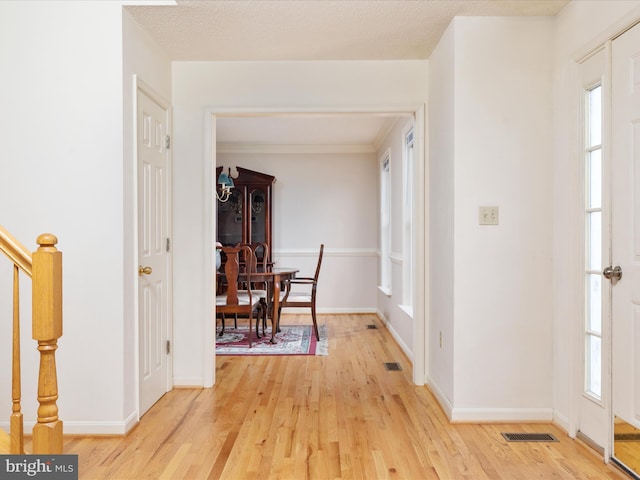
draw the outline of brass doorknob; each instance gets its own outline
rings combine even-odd
[[[139,276],[142,276],[144,274],[148,275],[152,273],[152,268],[148,266],[144,267],[140,265],[138,270]]]

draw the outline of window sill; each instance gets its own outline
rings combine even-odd
[[[388,297],[390,297],[392,296],[392,292],[390,288],[379,286],[378,288],[382,293]]]
[[[404,312],[412,319],[413,319],[413,307],[410,305],[401,305],[403,304],[397,306]]]

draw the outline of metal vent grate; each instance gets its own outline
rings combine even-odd
[[[374,324],[368,324],[367,327],[367,329],[377,329],[377,326]]]
[[[640,441],[640,433],[618,433],[614,435],[614,440],[619,441]]]
[[[388,371],[401,371],[402,369],[398,362],[388,362],[386,363],[384,363],[385,369]]]
[[[502,433],[502,436],[509,442],[558,442],[557,438],[551,434],[547,433]]]

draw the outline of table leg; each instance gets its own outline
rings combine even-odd
[[[277,343],[275,339],[275,335],[278,330],[279,332],[279,317],[278,312],[280,300],[280,275],[275,274],[273,278],[273,285],[272,326],[272,335],[270,343],[274,344]]]

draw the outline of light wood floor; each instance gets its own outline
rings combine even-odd
[[[605,465],[595,454],[551,424],[450,424],[427,387],[416,387],[411,382],[411,367],[379,320],[371,315],[326,315],[319,318],[329,326],[329,355],[325,357],[217,357],[217,385],[212,389],[175,389],[163,397],[142,419],[139,425],[125,437],[65,437],[65,453],[78,453],[80,479],[96,480],[144,479],[354,479],[449,480],[612,479],[627,478],[614,467]],[[561,441],[553,443],[507,443],[500,432],[550,432]],[[309,316],[287,315],[282,323],[310,322]],[[399,362],[404,370],[398,372],[385,370],[383,362]],[[365,328],[375,322],[380,328],[374,331]]]

